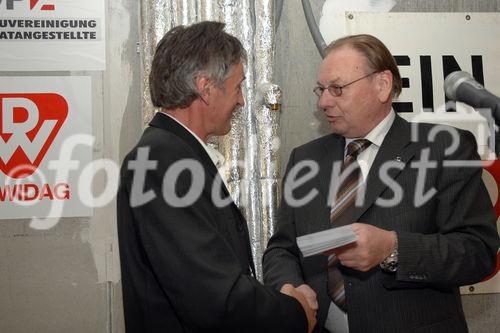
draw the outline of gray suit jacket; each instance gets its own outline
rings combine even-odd
[[[478,282],[494,270],[499,241],[492,204],[481,179],[481,167],[446,166],[451,161],[478,159],[474,137],[469,132],[458,130],[456,141],[447,131],[442,131],[433,139],[433,132],[440,128],[430,124],[414,126],[397,116],[382,144],[368,175],[365,202],[357,211],[354,220],[397,232],[399,245],[399,261],[397,274],[385,273],[378,266],[365,273],[341,266],[345,284],[350,332],[456,332],[467,331],[458,286]],[[322,254],[303,259],[296,245],[296,237],[330,228],[328,195],[333,162],[343,160],[345,139],[333,134],[321,138],[294,149],[291,155],[285,179],[291,169],[301,161],[311,160],[319,164],[319,173],[292,191],[293,198],[300,199],[311,193],[316,195],[305,206],[293,207],[282,199],[277,228],[263,257],[264,282],[278,288],[288,281],[296,285],[307,283],[317,292],[319,304],[317,332],[322,331],[330,301],[327,294],[326,257]],[[398,192],[403,194],[402,201],[390,207],[383,207],[375,203],[378,198],[389,200]],[[386,161],[398,161],[388,172],[392,182],[383,181],[379,172]],[[426,193],[434,187],[437,192],[426,200],[419,199],[418,191]],[[426,155],[431,164],[424,175],[420,167]],[[424,186],[420,190],[415,186],[420,176]],[[447,151],[455,141],[459,145],[452,151]],[[300,177],[310,171],[305,169],[296,177]]]

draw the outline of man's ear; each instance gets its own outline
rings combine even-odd
[[[377,76],[377,80],[378,98],[381,103],[384,103],[391,102],[392,94],[392,88],[393,79],[392,72],[389,70],[385,70],[376,74]]]
[[[200,97],[205,104],[209,105],[209,99],[212,86],[213,85],[212,80],[210,80],[207,76],[203,75],[199,75],[196,79],[196,87],[199,93]]]

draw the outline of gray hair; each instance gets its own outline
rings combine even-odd
[[[222,86],[229,73],[231,66],[246,61],[246,53],[241,43],[236,37],[224,32],[225,23],[206,21],[188,26],[178,26],[170,30],[160,41],[155,52],[149,77],[150,93],[153,105],[167,109],[180,108],[189,106],[200,94],[196,87],[196,78],[201,75],[205,75],[212,80],[218,86]]]

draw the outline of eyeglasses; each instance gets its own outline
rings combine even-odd
[[[333,96],[338,97],[342,95],[342,89],[352,84],[368,77],[376,73],[378,73],[378,71],[374,71],[374,72],[368,74],[351,82],[348,83],[341,86],[335,84],[331,84],[326,87],[318,86],[316,86],[313,90],[314,93],[319,97],[321,97],[324,91],[327,90]]]

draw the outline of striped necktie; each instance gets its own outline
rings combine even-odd
[[[330,222],[332,227],[337,227],[355,222],[353,219],[357,190],[362,186],[363,182],[361,175],[361,170],[357,161],[358,155],[364,150],[370,146],[371,142],[366,139],[357,139],[350,142],[347,146],[347,152],[341,170],[341,183],[336,193],[332,206],[330,217]],[[343,277],[338,267],[338,258],[333,254],[328,257],[328,293],[332,301],[342,310],[346,312],[346,302]]]

